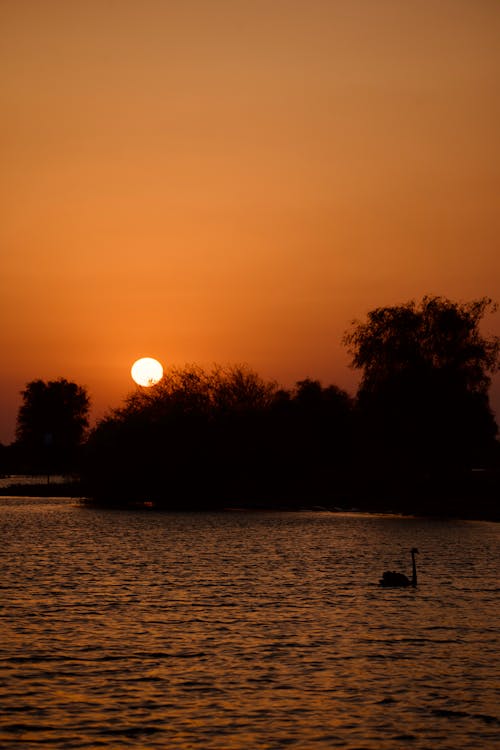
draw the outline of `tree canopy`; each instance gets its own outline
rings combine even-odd
[[[112,411],[109,418],[123,420],[135,415],[139,415],[157,420],[167,415],[184,414],[210,415],[227,412],[242,412],[266,407],[272,400],[277,384],[266,382],[256,373],[248,367],[235,365],[225,367],[216,365],[209,371],[197,365],[190,365],[183,368],[171,368],[157,384],[148,388],[138,388],[126,397],[124,406]]]
[[[182,369],[172,368],[156,386],[137,389],[128,396],[123,406],[110,412],[91,433],[86,452],[85,479],[93,496],[117,497],[117,501],[149,499],[163,507],[203,507],[205,503],[255,502],[264,504],[271,498],[289,501],[313,487],[324,491],[327,486],[326,475],[338,464],[348,442],[348,421],[352,402],[346,393],[332,386],[324,389],[319,382],[306,379],[291,390],[279,389],[276,383],[265,381],[247,366],[213,367],[210,371],[194,365]]]
[[[467,390],[484,392],[490,386],[490,375],[499,368],[500,338],[496,336],[487,337],[481,334],[479,326],[486,313],[496,311],[497,306],[487,297],[464,303],[457,303],[438,296],[425,296],[419,306],[413,301],[400,305],[378,308],[368,313],[366,322],[354,321],[350,330],[344,335],[344,341],[352,358],[352,366],[363,370],[361,389],[365,391],[375,388],[388,379],[405,371],[419,371],[440,370],[456,380]]]
[[[18,412],[16,435],[17,443],[31,469],[45,471],[63,471],[71,469],[77,448],[81,442],[89,423],[90,400],[85,387],[61,378],[57,380],[46,382],[40,379],[29,382],[21,392],[22,402]]]
[[[361,429],[368,449],[379,463],[383,454],[405,468],[418,466],[425,471],[451,465],[471,466],[485,463],[493,450],[497,427],[489,405],[488,392],[492,374],[499,368],[500,337],[482,335],[480,324],[486,313],[495,311],[496,307],[488,297],[460,304],[438,296],[427,296],[418,304],[413,301],[401,305],[378,308],[368,313],[366,322],[355,321],[343,339],[352,357],[352,366],[363,371],[358,394],[358,404],[363,420]]]

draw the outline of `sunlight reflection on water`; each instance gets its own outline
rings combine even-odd
[[[276,749],[284,747],[398,749],[408,744],[415,748],[494,748],[500,730],[498,681],[495,666],[499,643],[497,619],[499,556],[497,524],[324,513],[156,514],[80,508],[73,500],[0,499],[2,532],[2,638],[0,652],[3,679],[0,741],[2,748],[159,748]],[[420,547],[418,590],[383,590],[376,585],[382,571],[390,567],[410,574],[410,547]]]

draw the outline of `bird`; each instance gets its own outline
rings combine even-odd
[[[384,587],[417,587],[417,578],[415,557],[415,553],[418,553],[418,549],[414,547],[411,549],[412,561],[412,578],[410,579],[404,574],[392,571],[385,571],[380,579],[379,584]]]

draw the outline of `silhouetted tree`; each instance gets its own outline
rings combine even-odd
[[[248,367],[215,367],[208,371],[194,365],[182,369],[172,368],[155,387],[137,389],[128,396],[123,407],[114,410],[96,426],[88,440],[85,478],[93,495],[117,497],[119,501],[148,498],[168,507],[183,506],[187,501],[202,505],[213,501],[215,495],[221,501],[244,491],[247,496],[256,484],[260,464],[256,456],[262,446],[256,438],[262,414],[271,402],[276,385],[265,382]]]
[[[333,385],[323,387],[320,381],[307,378],[297,382],[290,395],[289,414],[290,426],[283,436],[284,443],[289,443],[288,453],[291,458],[289,471],[294,478],[296,487],[301,489],[304,498],[311,492],[317,499],[332,498],[345,482],[345,476],[350,464],[352,449],[352,434],[353,400],[346,392]]]
[[[0,476],[5,473],[6,475],[19,473],[22,468],[22,462],[19,453],[19,448],[17,444],[13,443],[7,445],[0,444]]]
[[[349,443],[348,417],[352,402],[346,394],[333,386],[324,389],[315,381],[304,381],[291,391],[279,389],[275,383],[264,381],[248,367],[215,367],[208,371],[196,366],[169,370],[160,383],[149,388],[138,389],[128,396],[123,407],[114,410],[93,429],[88,441],[85,474],[89,494],[109,502],[115,499],[117,503],[148,499],[163,507],[201,507],[242,502],[261,505],[278,500],[288,503],[298,500],[305,506],[319,494],[334,493],[332,469],[341,463],[340,455]]]
[[[0,476],[5,473],[9,473],[8,452],[7,446],[0,443]]]
[[[85,388],[73,382],[61,378],[55,381],[35,380],[27,384],[22,393],[22,403],[19,409],[17,419],[16,440],[30,470],[51,473],[73,469],[77,450],[87,429],[90,401]]]
[[[465,468],[488,462],[494,448],[497,427],[489,404],[488,390],[492,373],[499,369],[500,337],[482,335],[478,327],[487,311],[496,311],[496,307],[488,297],[464,303],[456,303],[442,297],[426,296],[419,305],[412,301],[398,306],[379,308],[369,312],[366,322],[355,321],[343,339],[352,357],[352,366],[363,371],[358,394],[358,406],[362,421],[362,436],[365,441],[365,460],[370,457],[379,468],[384,464],[388,472],[399,473],[411,470],[422,473],[437,472],[452,467]]]

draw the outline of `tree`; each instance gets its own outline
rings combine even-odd
[[[124,501],[144,498],[153,499],[159,506],[170,507],[187,503],[200,506],[216,497],[221,501],[242,492],[249,493],[258,480],[260,463],[256,456],[262,451],[262,422],[276,389],[275,384],[263,381],[255,372],[244,366],[223,367],[215,366],[209,371],[193,364],[182,369],[172,367],[159,383],[149,388],[137,389],[128,396],[123,407],[114,410],[99,422],[91,434],[87,444],[84,476],[91,495]]]
[[[156,386],[133,391],[122,408],[116,409],[98,423],[87,441],[84,477],[89,495],[108,503],[122,503],[149,500],[162,508],[205,507],[243,502],[265,504],[276,500],[305,504],[335,491],[334,482],[345,464],[350,442],[351,398],[333,385],[324,389],[318,381],[303,380],[291,391],[279,389],[276,383],[265,381],[247,366],[215,367],[207,371],[195,365],[181,369],[170,369]]]
[[[124,407],[112,411],[112,418],[125,419],[135,415],[145,415],[157,421],[165,416],[194,414],[201,415],[241,412],[262,408],[269,404],[276,389],[276,383],[266,383],[251,369],[244,365],[223,366],[214,365],[211,370],[205,370],[197,365],[189,365],[183,368],[171,368],[157,384],[151,387],[137,389],[128,396]]]
[[[52,473],[56,471],[67,471],[73,468],[77,450],[82,440],[89,423],[88,419],[90,402],[86,388],[61,378],[55,381],[34,380],[27,384],[22,393],[22,403],[18,411],[16,435],[17,442],[31,470]]]
[[[378,308],[368,313],[367,322],[354,321],[344,337],[344,343],[352,357],[352,366],[363,372],[358,394],[358,404],[368,445],[367,449],[379,463],[382,456],[405,469],[412,467],[427,471],[449,466],[471,467],[487,461],[492,452],[497,428],[489,403],[488,392],[492,375],[499,367],[500,337],[482,335],[479,326],[486,312],[495,312],[497,308],[488,297],[460,304],[439,296],[425,296],[419,305],[412,301],[402,305]]]
[[[288,454],[291,459],[289,470],[294,477],[294,484],[301,489],[304,498],[313,493],[317,498],[331,498],[332,494],[341,490],[350,469],[352,449],[353,400],[346,392],[334,385],[323,387],[320,381],[307,378],[296,383],[291,395],[290,409],[292,417],[287,433],[283,433],[281,439],[287,446]]]

